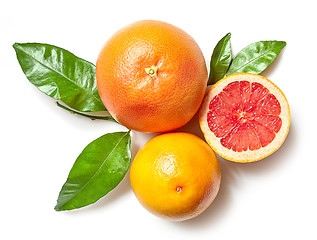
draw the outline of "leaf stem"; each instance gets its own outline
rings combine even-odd
[[[85,114],[84,113],[73,110],[63,105],[58,102],[56,102],[57,106],[73,114],[77,114],[91,119],[92,120],[100,119],[103,120],[108,120],[118,123],[112,116],[100,116]]]

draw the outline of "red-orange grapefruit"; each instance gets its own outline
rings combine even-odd
[[[99,55],[96,66],[97,86],[101,99],[108,110],[115,119],[123,125],[134,130],[146,132],[163,132],[173,130],[186,124],[198,110],[205,93],[207,80],[207,70],[205,60],[199,47],[192,37],[182,30],[170,24],[160,21],[142,20],[129,25],[118,31],[106,42]]]

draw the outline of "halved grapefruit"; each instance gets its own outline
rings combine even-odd
[[[206,94],[203,102],[201,106],[199,116],[200,126],[206,140],[213,150],[225,159],[237,162],[251,162],[260,160],[276,151],[283,143],[288,133],[290,125],[290,109],[286,97],[280,89],[268,79],[259,75],[248,73],[239,73],[230,75],[217,82]]]

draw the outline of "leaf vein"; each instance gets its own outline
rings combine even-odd
[[[68,77],[61,72],[56,69],[49,66],[44,63],[38,59],[34,57],[25,51],[21,48],[19,48],[19,50],[44,67],[45,67],[53,72],[54,72],[61,76],[65,79],[77,86],[80,89],[84,90],[84,91],[89,93],[92,97],[100,103],[102,103],[101,100],[96,97],[93,92],[93,89],[85,88],[72,79]]]
[[[122,141],[129,133],[130,132],[126,132],[123,136],[118,142],[112,150],[105,159],[102,163],[101,165],[96,171],[93,175],[80,189],[76,194],[66,202],[62,205],[64,205],[68,202],[73,199],[88,185],[98,173],[106,162],[111,155],[114,151],[119,145]]]

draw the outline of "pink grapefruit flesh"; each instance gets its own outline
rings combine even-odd
[[[200,125],[207,141],[217,153],[227,159],[240,162],[247,162],[259,160],[277,150],[285,139],[288,131],[290,120],[289,107],[286,98],[279,88],[267,79],[259,75],[242,73],[244,74],[234,74],[227,77],[220,81],[211,88],[206,95],[200,111]]]

